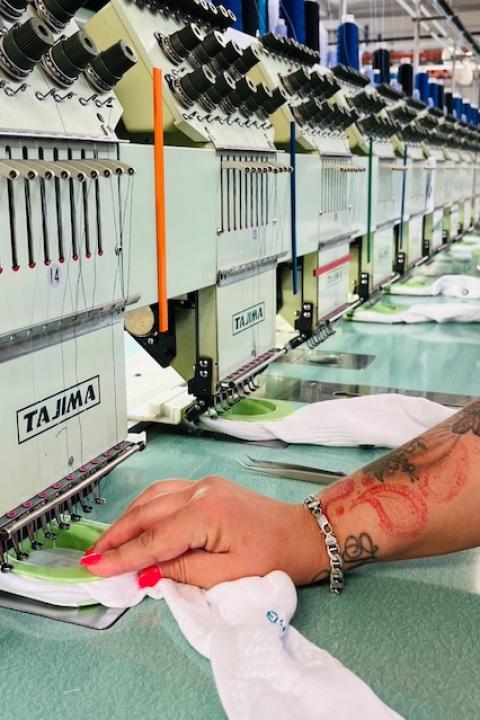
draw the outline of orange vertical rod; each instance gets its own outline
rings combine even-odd
[[[153,67],[153,109],[154,131],[154,160],[155,194],[156,232],[157,264],[158,299],[158,332],[168,332],[168,307],[166,266],[167,268],[166,245],[165,196],[164,142],[163,119],[163,74],[161,69]]]

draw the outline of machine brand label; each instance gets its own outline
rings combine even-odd
[[[100,381],[97,375],[28,406],[17,411],[17,429],[18,443],[21,444],[43,433],[100,404]]]
[[[261,302],[242,311],[232,316],[232,331],[233,335],[236,335],[259,323],[263,322],[265,319],[265,303]]]

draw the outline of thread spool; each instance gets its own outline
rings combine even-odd
[[[320,46],[320,65],[327,67],[328,65],[328,51],[329,53],[328,44],[328,32],[323,22],[320,22],[319,26]]]
[[[453,94],[453,102],[454,114],[457,120],[461,120],[463,106],[462,99],[461,95],[457,94]]]
[[[331,49],[327,51],[327,67],[329,68],[333,68],[338,64],[338,60],[337,51],[336,49]]]
[[[236,22],[231,26],[241,31],[243,30],[243,19],[242,4],[242,0],[216,0],[216,4],[222,4],[228,9],[232,10],[236,17]]]
[[[342,21],[337,30],[337,57],[338,63],[359,71],[360,66],[359,59],[359,31],[354,19],[354,15],[347,14],[342,17]]]
[[[374,69],[378,69],[380,72],[380,82],[383,83],[390,84],[391,79],[390,66],[390,52],[385,48],[379,48],[374,51],[373,56],[373,65]]]
[[[419,95],[419,99],[424,103],[428,103],[429,93],[429,80],[428,73],[424,71],[417,73],[415,79],[415,85]]]
[[[447,88],[444,92],[444,104],[445,110],[447,115],[453,115],[454,113],[453,96],[452,90]]]
[[[306,45],[314,50],[319,51],[320,49],[320,25],[319,6],[317,0],[305,0],[304,6],[305,14],[305,33]]]
[[[437,99],[438,103],[437,107],[443,112],[444,112],[444,86],[442,82],[437,82]]]
[[[470,108],[470,124],[476,127],[478,126],[478,106],[472,104]]]
[[[256,2],[252,2],[251,0],[242,0],[242,8],[243,32],[256,37],[257,31],[263,36],[267,30],[267,0],[256,0]]]
[[[364,66],[363,69],[363,73],[369,80],[371,85],[375,84],[374,83],[374,71],[372,67],[370,66]]]
[[[413,93],[413,67],[411,63],[402,60],[402,61],[398,69],[398,81],[403,91],[408,97],[412,97]]]
[[[276,28],[280,15],[280,0],[268,0],[268,30],[271,32],[276,32]]]
[[[281,7],[281,14],[284,18],[287,26],[288,36],[294,38],[301,44],[305,44],[305,17],[304,0],[282,0]]]
[[[428,93],[428,102],[431,107],[438,108],[438,84],[436,80],[432,80],[429,82]]]

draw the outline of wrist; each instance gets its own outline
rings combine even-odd
[[[315,519],[309,510],[303,505],[298,506],[298,513],[302,528],[301,538],[301,547],[299,550],[298,558],[302,560],[298,565],[298,571],[294,580],[297,585],[307,585],[326,580],[328,579],[330,572],[330,566],[324,540],[320,529]]]

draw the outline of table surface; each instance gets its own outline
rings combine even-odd
[[[480,549],[445,557],[364,567],[350,575],[345,593],[340,598],[330,596],[325,586],[300,589],[293,625],[309,639],[330,652],[367,682],[380,697],[408,720],[472,720],[480,716],[480,685],[478,681],[480,606]],[[36,717],[76,720],[108,718],[154,720],[215,720],[225,717],[215,689],[208,662],[190,648],[163,602],[147,600],[127,612],[112,629],[100,632],[0,609],[0,717],[24,720]],[[352,370],[314,365],[299,350],[299,362],[275,364],[269,374],[314,383],[331,383],[480,396],[479,327],[471,325],[379,327],[341,321],[336,334],[320,346],[322,351],[374,354],[376,358],[364,369]],[[248,452],[260,457],[350,472],[382,454],[383,450],[308,447],[256,448],[202,434],[189,436],[167,429],[152,430],[146,451],[130,459],[110,475],[102,489],[110,501],[95,513],[95,519],[112,521],[138,492],[156,480],[172,476],[196,479],[211,473],[224,475],[239,483],[285,501],[300,502],[314,488],[311,484],[258,475],[244,470],[237,461]]]

